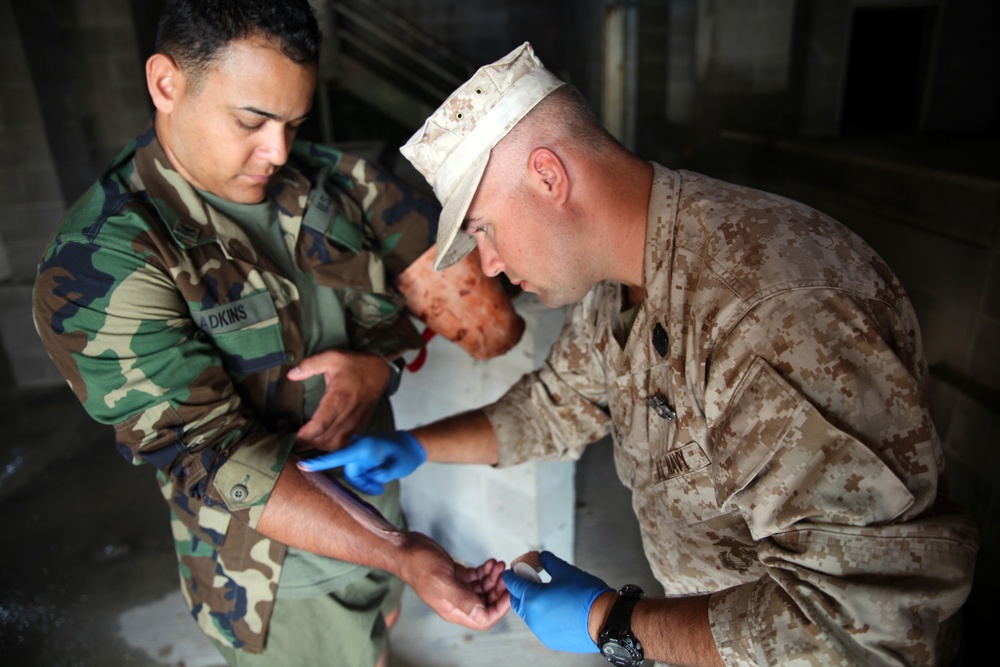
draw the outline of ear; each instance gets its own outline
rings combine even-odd
[[[168,114],[173,110],[176,99],[185,90],[186,80],[183,73],[172,58],[162,53],[155,53],[147,60],[146,67],[147,89],[158,112]]]
[[[528,158],[528,181],[538,194],[558,205],[564,204],[569,196],[570,190],[569,173],[565,164],[558,154],[551,149],[543,147],[533,149]]]

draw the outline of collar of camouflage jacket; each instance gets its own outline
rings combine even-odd
[[[670,275],[673,253],[672,249],[674,232],[677,216],[677,206],[679,198],[680,174],[653,162],[654,174],[647,214],[644,277],[645,301],[649,303],[669,303],[670,296],[668,284],[655,278],[659,274]]]

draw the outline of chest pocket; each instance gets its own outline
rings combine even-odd
[[[388,286],[384,264],[381,258],[388,250],[367,223],[364,210],[354,198],[331,184],[327,179],[328,169],[321,174],[322,187],[314,188],[303,220],[303,226],[314,239],[311,265],[314,276],[319,284],[342,290],[344,305],[352,323],[359,329],[370,329],[392,323],[398,318],[405,305],[403,297]],[[357,347],[356,335],[351,337]]]
[[[668,398],[654,389],[667,386],[669,368],[662,367],[662,377],[652,377],[650,383],[650,397],[661,396],[668,400],[675,418],[669,419],[653,405],[648,405],[645,415],[649,437],[649,458],[652,492],[651,502],[655,504],[655,513],[660,524],[701,522],[726,513],[717,503],[710,462],[705,450],[707,443],[707,429],[704,417],[696,408],[695,402],[679,387],[673,386]]]
[[[222,354],[224,366],[229,373],[238,378],[283,364],[287,357],[283,342],[280,322],[270,293],[264,290],[236,300],[207,309],[192,312],[192,318],[199,329],[210,337]]]

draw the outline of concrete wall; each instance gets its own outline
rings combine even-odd
[[[928,98],[923,121],[927,130],[969,136],[985,133],[997,136],[1000,116],[1000,49],[996,49],[996,26],[1000,25],[1000,3],[977,0],[949,0],[942,4],[942,15],[935,51]]]
[[[30,292],[37,260],[46,239],[60,217],[65,206],[55,162],[52,155],[41,108],[11,0],[0,0],[0,268],[0,342],[12,377],[0,380],[21,385],[50,384],[61,380],[37,339],[30,317]]]

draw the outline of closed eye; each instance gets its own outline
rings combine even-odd
[[[239,128],[245,131],[250,132],[255,131],[259,129],[263,126],[263,122],[255,124],[248,124],[237,118],[236,123]]]

